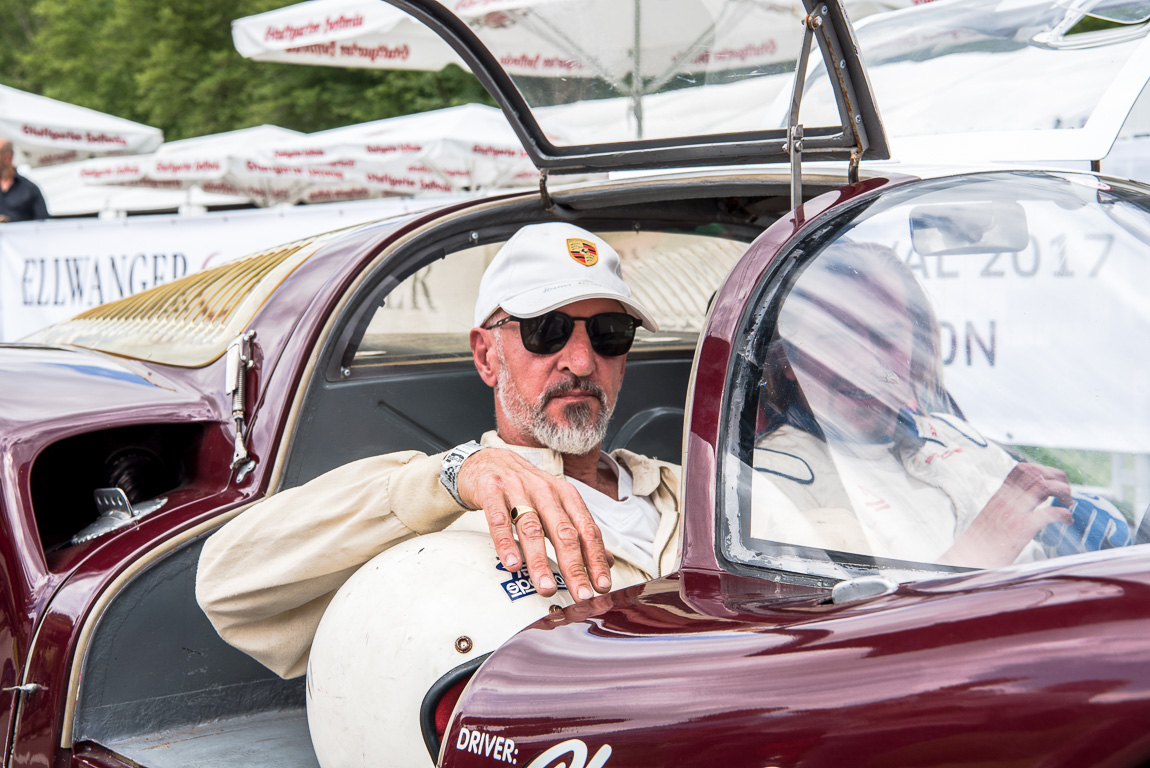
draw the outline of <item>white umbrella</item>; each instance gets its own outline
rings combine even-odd
[[[22,154],[25,162],[34,167],[48,165],[101,155],[119,155],[151,152],[161,145],[163,137],[159,129],[85,108],[0,85],[0,137],[9,139]]]
[[[210,193],[243,195],[259,205],[282,203],[339,201],[532,185],[539,176],[500,110],[480,105],[463,106],[347,127],[306,135],[269,125],[166,145],[152,156],[90,159],[81,164],[81,178],[88,184],[113,184],[168,189],[198,188]]]
[[[531,185],[537,181],[538,173],[499,109],[468,103],[461,106],[330,130],[310,135],[297,142],[288,141],[261,152],[272,163],[295,163],[312,170],[336,170],[371,189],[396,194],[447,192]]]
[[[380,0],[311,0],[303,3],[232,21],[232,31],[235,47],[243,56],[257,60],[346,67],[425,70],[435,71],[451,63],[463,66],[462,62],[439,36],[406,14]]]
[[[472,27],[511,75],[549,77],[602,77],[628,93],[634,89],[623,84],[638,71],[643,82],[640,92],[653,92],[679,72],[743,68],[793,60],[799,46],[801,7],[798,3],[758,1],[727,3],[716,0],[585,0],[574,2],[564,0],[450,0],[444,3]],[[424,25],[380,0],[312,0],[232,22],[233,37],[237,50],[246,57],[259,60],[363,68],[436,70],[460,61],[453,51]],[[641,59],[633,54],[637,40],[643,45]],[[587,19],[595,19],[594,31],[587,28]]]
[[[511,75],[580,77],[599,76],[617,83],[640,68],[645,92],[653,92],[679,71],[739,69],[792,60],[798,51],[802,6],[795,0],[641,0],[444,0],[444,5],[470,25]],[[231,22],[236,51],[254,60],[359,68],[437,70],[451,63],[463,65],[451,48],[421,23],[382,0],[311,0]],[[853,20],[882,11],[919,5],[926,0],[850,0],[845,4]],[[595,21],[594,33],[585,35],[588,19]],[[636,42],[641,43],[642,61],[635,61]]]
[[[65,163],[28,170],[27,175],[41,189],[53,217],[81,216],[99,214],[113,217],[127,213],[150,213],[176,210],[193,211],[216,207],[250,205],[251,201],[248,196],[237,196],[206,192],[199,188],[173,189],[88,184],[81,180],[79,173],[83,163]]]
[[[274,126],[266,125],[173,142],[163,145],[154,154],[112,158],[94,158],[79,164],[79,177],[86,185],[117,185],[169,190],[185,190],[195,188],[208,193],[241,197],[263,205],[284,201],[295,202],[285,193],[279,196],[260,185],[252,185],[250,189],[235,172],[246,157],[252,157],[264,146],[305,136],[299,132]]]
[[[511,76],[553,79],[563,84],[549,96],[528,97],[530,102],[545,98],[556,104],[588,100],[590,91],[563,81],[600,79],[628,98],[629,129],[612,140],[684,134],[680,131],[653,131],[645,118],[645,97],[671,87],[688,90],[789,69],[800,51],[802,7],[796,0],[480,0],[445,0],[444,4],[468,24]],[[417,20],[380,0],[312,0],[232,22],[236,49],[246,57],[260,60],[347,67],[436,70],[460,60],[453,51]],[[916,0],[849,0],[850,14],[859,16],[910,5]]]

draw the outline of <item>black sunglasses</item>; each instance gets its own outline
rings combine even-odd
[[[632,345],[639,320],[625,313],[619,312],[600,313],[589,317],[573,317],[558,311],[554,311],[532,318],[506,317],[487,327],[493,329],[510,322],[519,322],[522,344],[530,352],[544,355],[557,353],[565,346],[574,330],[575,321],[584,321],[592,349],[600,356],[611,357],[627,354]]]

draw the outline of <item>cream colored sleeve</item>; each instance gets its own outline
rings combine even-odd
[[[328,603],[342,584],[364,563],[391,546],[416,535],[446,528],[464,511],[438,482],[442,454],[433,457],[411,451],[364,459],[333,470],[304,485],[277,494],[253,505],[212,535],[205,544],[198,564],[196,598],[222,638],[285,678],[304,674],[313,636]]]

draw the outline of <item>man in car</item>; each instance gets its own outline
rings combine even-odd
[[[0,223],[47,219],[49,215],[42,193],[34,183],[18,174],[15,167],[13,145],[9,140],[0,138]]]
[[[600,447],[623,380],[627,352],[639,325],[655,331],[657,324],[622,280],[618,254],[598,236],[570,224],[552,223],[524,227],[504,245],[486,271],[480,285],[470,343],[477,372],[495,393],[496,431],[435,457],[412,451],[361,460],[332,471],[303,486],[274,495],[241,514],[205,542],[197,577],[197,599],[223,638],[286,678],[304,674],[315,629],[335,592],[361,565],[391,546],[412,537],[446,529],[462,517],[483,514],[501,564],[511,572],[526,567],[538,592],[547,597],[559,588],[547,558],[549,541],[570,595],[579,601],[674,570],[677,561],[678,467],[621,450],[608,455]]]

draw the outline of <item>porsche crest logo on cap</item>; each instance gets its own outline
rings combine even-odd
[[[568,238],[566,242],[570,254],[573,259],[582,264],[589,267],[597,263],[598,259],[597,249],[594,243],[584,239],[576,238]]]

